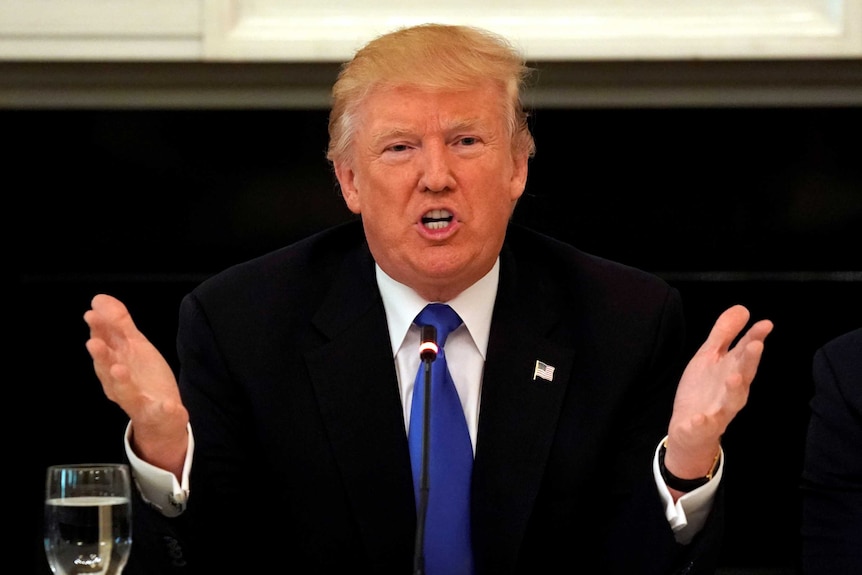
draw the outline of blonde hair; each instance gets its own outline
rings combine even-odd
[[[329,119],[329,146],[326,157],[332,162],[341,161],[349,157],[356,124],[357,111],[366,96],[377,86],[413,85],[433,89],[467,89],[476,86],[478,82],[490,80],[499,84],[508,94],[508,105],[504,111],[512,140],[513,151],[534,154],[535,145],[527,123],[527,114],[521,100],[521,92],[532,72],[518,51],[505,39],[488,31],[472,27],[435,24],[425,24],[397,30],[374,39],[356,53],[353,59],[343,65],[332,90],[332,104]]]

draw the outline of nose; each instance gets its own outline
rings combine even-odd
[[[421,169],[419,185],[420,189],[432,192],[441,192],[452,188],[455,183],[451,160],[448,152],[448,147],[444,144],[436,144],[426,145],[421,149]]]

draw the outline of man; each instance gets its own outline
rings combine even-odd
[[[463,573],[589,572],[594,573],[709,573],[714,567],[722,522],[721,435],[745,402],[772,322],[759,320],[731,347],[750,319],[742,305],[726,310],[683,373],[683,316],[678,292],[652,275],[593,256],[509,223],[525,185],[533,144],[519,96],[527,73],[522,57],[500,38],[473,28],[426,25],[400,30],[373,40],[343,68],[333,89],[329,156],[348,208],[361,219],[231,268],[205,282],[184,299],[180,309],[178,386],[167,363],[137,329],[122,302],[98,294],[84,317],[92,332],[87,346],[106,394],[130,415],[127,450],[148,505],[139,507],[133,563],[153,562],[163,573],[169,564],[214,571],[328,573],[404,573],[417,564],[420,490],[415,490],[409,440],[415,374],[420,366],[418,312],[431,302],[448,303],[463,321],[444,344],[474,454],[469,490],[469,553]],[[163,552],[149,549],[150,538],[162,542]]]
[[[811,412],[807,436],[801,486],[802,500],[802,568],[805,575],[861,573],[862,569],[862,352],[862,327],[834,337],[815,352],[812,367],[814,391],[810,404]]]

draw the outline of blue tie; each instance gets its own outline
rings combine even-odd
[[[463,323],[461,319],[448,305],[434,303],[426,306],[417,316],[415,322],[419,326],[432,325],[436,328],[439,351],[431,370],[430,426],[428,469],[429,489],[424,544],[426,575],[470,575],[473,569],[470,528],[470,493],[473,453],[467,424],[458,394],[447,366],[443,347],[449,333]],[[425,378],[423,361],[416,378],[410,419],[409,440],[416,498],[419,502],[419,481],[421,469],[423,417]]]

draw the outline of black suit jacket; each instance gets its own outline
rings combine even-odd
[[[802,530],[803,570],[806,575],[848,575],[862,573],[862,327],[837,337],[815,352],[813,363],[814,394],[810,403],[811,414],[808,431],[802,479],[803,513]]]
[[[416,517],[407,438],[384,310],[360,222],[353,222],[234,267],[204,282],[182,301],[178,338],[181,392],[190,412],[196,443],[188,510],[179,519],[168,520],[141,507],[131,570],[165,572],[169,564],[206,573],[237,568],[244,573],[373,573],[406,575],[411,571]],[[580,252],[572,247],[513,225],[507,233],[483,381],[472,491],[473,534],[478,574],[571,572],[640,574],[644,573],[713,573],[722,521],[722,492],[703,532],[687,547],[675,543],[655,489],[651,465],[654,449],[666,430],[675,389],[683,364],[683,316],[678,292],[653,275]],[[556,367],[552,382],[532,378],[537,359]]]

